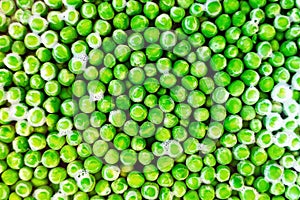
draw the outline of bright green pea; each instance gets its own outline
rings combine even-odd
[[[20,153],[14,152],[14,151],[10,153],[9,153],[6,158],[7,165],[12,169],[18,170],[22,168],[24,165],[23,155]]]
[[[171,132],[167,129],[163,127],[158,127],[155,133],[155,139],[159,141],[164,142],[170,139],[171,137]]]
[[[94,174],[95,173],[99,172],[101,169],[102,165],[103,165],[101,160],[95,156],[91,156],[87,158],[86,158],[84,162],[84,168],[89,172]]]
[[[182,23],[182,27],[185,33],[187,34],[191,34],[197,31],[198,31],[199,27],[200,27],[200,23],[198,19],[194,16],[188,16],[184,18],[183,17]]]
[[[130,189],[126,191],[125,190],[124,197],[126,199],[128,199],[133,198],[138,200],[142,200],[142,196],[140,191],[136,189],[132,189],[134,188]]]
[[[114,12],[111,4],[107,2],[102,2],[104,3],[100,3],[98,7],[98,13],[101,19],[102,18],[104,20],[109,20],[113,18],[114,16]]]
[[[15,186],[15,190],[16,194],[23,198],[28,197],[32,191],[33,187],[33,186],[30,182],[24,181],[20,180],[22,181],[18,181]]]
[[[99,20],[96,21],[94,25],[93,30],[99,34],[101,36],[106,36],[110,33],[112,29],[111,24],[110,25],[107,21],[99,19]]]
[[[273,24],[275,29],[277,29],[279,31],[285,31],[290,27],[290,23],[291,23],[289,18],[287,16],[283,15],[277,15],[274,20]]]
[[[19,178],[18,173],[16,170],[12,169],[9,169],[5,170],[3,173],[2,171],[1,177],[2,181],[7,185],[9,186],[13,185],[17,182]]]
[[[47,20],[49,23],[49,27],[54,30],[60,30],[64,27],[64,23],[63,18],[60,17],[61,14],[63,14],[59,11],[55,11],[53,10],[49,12],[47,16]],[[49,0],[48,0],[44,3],[48,4]]]
[[[118,12],[120,12],[124,10],[126,6],[126,1],[124,0],[113,0],[112,3],[112,7]],[[94,5],[93,3],[92,5]]]
[[[97,9],[95,5],[95,4],[88,2],[87,3],[83,3],[80,9],[80,13],[83,18],[87,19],[91,19],[95,17],[97,13]]]
[[[3,62],[10,70],[15,71],[19,71],[21,68],[20,69],[21,65],[21,64],[23,61],[19,54],[13,53],[8,53],[10,54],[6,54],[5,59],[4,57]]]
[[[25,27],[25,26],[18,22],[13,22],[15,23],[11,23],[8,28],[8,33],[10,36],[11,37],[16,40],[23,40],[27,32],[27,31]]]
[[[13,76],[12,72],[6,69],[0,69],[0,81],[1,85],[5,86],[9,86],[12,82],[12,78]]]
[[[130,56],[130,65],[134,67],[141,67],[145,66],[147,61],[146,60],[146,56],[144,52],[140,51],[137,51],[133,52]]]
[[[268,41],[272,40],[275,36],[276,32],[274,27],[272,25],[268,24],[262,24],[259,28],[258,36],[260,40],[267,41]]]
[[[240,161],[237,165],[237,169],[240,174],[244,176],[251,176],[254,172],[255,168],[255,164],[254,166],[250,161],[246,160],[244,160]]]
[[[100,197],[105,196],[111,193],[111,190],[109,182],[105,180],[101,180],[96,184],[95,189],[96,193],[99,195],[98,198],[102,198]],[[97,197],[96,198],[97,200]]]
[[[200,149],[198,148],[200,143],[199,142],[196,138],[190,137],[186,139],[183,144],[184,152],[187,154],[193,154],[195,153]]]
[[[257,54],[253,52],[250,52],[246,54],[244,58],[244,62],[247,68],[252,69],[256,69],[260,66],[261,62],[261,59],[258,54]]]
[[[16,152],[20,152],[23,153],[27,151],[29,146],[28,143],[27,138],[23,136],[19,136],[15,138],[12,143],[13,147],[13,148]]]
[[[147,58],[151,61],[156,61],[162,56],[163,52],[161,47],[159,46],[161,45],[155,44],[150,44],[150,45],[146,47],[146,54]]]
[[[166,31],[171,30],[172,26],[172,21],[169,15],[165,14],[161,14],[157,16],[155,20],[155,24],[156,28],[161,29],[159,30]]]
[[[202,177],[202,182],[206,184],[211,184],[215,179],[215,170],[214,168],[209,166],[204,166],[206,167],[202,168],[200,175],[201,179]]]
[[[239,1],[235,0],[231,1],[232,0],[225,0],[224,2],[223,0],[223,5],[225,13],[231,14],[235,13],[238,9],[240,5]]]
[[[229,183],[232,188],[232,189],[237,190],[239,190],[243,188],[244,186],[244,177],[241,175],[237,173],[233,173],[235,174],[232,174],[230,178]]]
[[[166,12],[170,10],[175,4],[175,0],[161,0],[159,1],[159,5],[160,9],[161,9]]]
[[[172,20],[176,23],[178,23],[182,21],[182,20],[185,16],[185,12],[183,8],[182,7],[178,7],[174,6],[170,9],[170,16]]]
[[[148,19],[153,20],[159,13],[159,7],[155,2],[147,1],[145,5],[144,6],[143,10],[144,14]]]
[[[112,191],[117,194],[122,194],[127,191],[128,187],[128,185],[125,178],[121,177],[122,178],[119,178],[113,181],[111,185]]]
[[[259,99],[259,92],[257,88],[255,87],[250,87],[246,89],[242,96],[242,100],[245,104],[250,105],[254,105]]]
[[[127,77],[128,73],[128,68],[123,64],[119,64],[115,66],[113,70],[113,73],[114,77],[120,80],[124,80]]]
[[[156,199],[158,197],[159,193],[159,187],[156,183],[148,182],[144,182],[146,183],[142,186],[141,191],[142,196],[147,199]]]
[[[77,24],[79,20],[80,14],[77,10],[73,9],[67,9],[66,11],[65,9],[64,16],[65,14],[64,19],[67,25],[69,25],[73,26]]]
[[[20,179],[24,181],[28,181],[32,179],[33,175],[33,171],[32,168],[25,166],[20,169],[18,174]]]
[[[119,45],[115,48],[114,53],[114,54],[117,60],[121,62],[124,62],[129,59],[130,55],[130,51],[131,51],[129,47],[125,45]],[[116,68],[118,66],[117,64]]]
[[[216,190],[216,197],[220,199],[228,199],[230,197],[232,193],[232,189],[230,187],[227,183],[219,183],[218,185],[217,183]]]
[[[139,188],[144,184],[145,180],[144,176],[140,172],[136,171],[133,171],[129,173],[127,177],[127,182],[129,187],[130,186],[132,188]]]
[[[20,41],[16,41],[12,44],[11,49],[13,53],[16,53],[20,55],[24,55],[26,51],[26,48],[24,42]]]
[[[130,0],[127,2],[126,9],[126,14],[129,14],[127,15],[132,16],[137,15],[141,13],[143,9],[142,4],[138,1],[134,0]]]
[[[217,18],[215,22],[217,26],[220,31],[224,31],[228,29],[230,27],[231,23],[231,17],[230,19],[229,15],[225,14],[223,14],[221,15]]]
[[[254,20],[248,21],[243,25],[241,29],[243,34],[244,35],[250,37],[257,33],[259,31],[259,27],[255,20],[257,20],[258,19],[254,19]]]
[[[215,198],[215,191],[213,187],[214,186],[208,185],[202,185],[199,190],[199,197],[202,199],[206,199],[211,200]]]
[[[137,136],[133,137],[133,138],[131,142],[131,148],[136,151],[143,151],[146,146],[146,140],[144,138]],[[139,154],[138,161],[140,158],[141,154]],[[150,158],[148,157],[147,157],[146,160]],[[147,154],[148,153],[144,154],[147,155]],[[149,154],[148,156],[150,156]]]
[[[104,165],[102,168],[101,173],[103,178],[108,181],[113,181],[117,179],[120,173],[120,169],[116,166],[110,165]]]
[[[162,187],[169,187],[173,185],[174,181],[174,179],[170,173],[163,173],[158,177],[157,181],[158,185]]]
[[[148,26],[149,25],[149,21],[145,16],[141,15],[137,15],[133,17],[130,22],[130,26],[133,31],[140,32],[144,31]]]
[[[246,53],[250,52],[253,47],[253,42],[250,38],[246,36],[242,36],[237,42],[237,47],[242,51],[240,52]]]
[[[7,35],[3,35],[1,36],[0,37],[0,43],[1,41],[0,48],[1,52],[5,53],[9,51],[12,47],[12,46],[14,43],[19,44],[17,43],[16,42],[19,42],[17,41],[15,42],[13,43],[12,39],[8,36]]]
[[[285,193],[285,197],[288,198],[292,199],[294,198],[296,198],[294,199],[299,198],[300,194],[299,196],[299,191],[300,191],[298,186],[296,185],[290,185],[292,186],[288,186],[286,189]]]
[[[16,8],[15,2],[10,0],[5,0],[1,2],[0,6],[2,13],[3,11],[5,15],[10,16],[15,12]]]
[[[123,13],[118,13],[113,19],[113,26],[117,29],[125,30],[129,27],[130,23],[130,20],[127,14]]]

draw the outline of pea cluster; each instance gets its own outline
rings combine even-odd
[[[83,200],[143,200],[167,199],[200,200],[226,199],[233,200],[300,200],[300,56],[300,0],[156,0],[0,0],[0,199],[19,200],[62,200],[66,199]]]

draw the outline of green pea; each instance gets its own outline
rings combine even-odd
[[[215,22],[217,26],[220,31],[224,31],[228,29],[231,25],[231,17],[230,19],[229,15],[225,14],[223,14],[218,17],[217,18]]]
[[[251,51],[253,47],[253,42],[250,38],[246,36],[242,36],[237,42],[237,46],[243,53],[247,53]]]
[[[170,16],[172,20],[176,23],[178,23],[182,21],[182,20],[185,16],[185,12],[183,8],[182,7],[178,7],[174,6],[170,9]]]
[[[107,21],[99,19],[99,20],[96,21],[94,25],[93,30],[101,36],[106,36],[110,33],[112,29],[111,24],[110,25]]]
[[[130,22],[130,26],[133,31],[141,32],[145,30],[148,26],[149,25],[149,21],[145,16],[141,15],[137,15],[133,17]]]
[[[18,43],[15,42],[13,43],[12,39],[8,36],[6,35],[2,35],[1,37],[0,35],[1,47],[1,52],[7,53],[5,52],[7,52],[11,49],[13,44],[15,44],[16,43],[15,47]]]
[[[223,5],[225,13],[231,14],[235,13],[238,9],[240,5],[239,1],[235,0],[234,1],[226,0],[223,3]]]
[[[11,23],[8,28],[8,33],[10,36],[11,37],[16,40],[23,40],[27,32],[27,31],[25,27],[25,26],[18,22],[13,22],[15,23]]]
[[[146,65],[146,56],[144,52],[140,51],[137,51],[133,52],[130,56],[130,65],[134,67],[142,67]]]
[[[275,36],[276,32],[274,27],[272,25],[268,24],[262,24],[259,29],[258,35],[259,39],[264,41],[268,41],[272,40]]]
[[[219,183],[218,185],[217,183],[216,190],[216,197],[218,197],[220,199],[227,199],[231,196],[232,192],[232,190],[228,184],[226,183]]]
[[[250,161],[246,160],[244,160],[240,161],[237,165],[237,168],[239,173],[244,176],[250,176],[254,173],[255,167]]]
[[[130,0],[127,2],[126,9],[126,13],[131,16],[137,15],[141,13],[143,9],[142,4],[138,1],[134,0]]]
[[[211,17],[215,17],[219,15],[220,14],[222,10],[222,6],[220,2],[218,0],[215,0],[207,2],[206,6],[206,10],[207,14]]]
[[[139,33],[132,33],[128,38],[128,42],[127,40],[128,45],[131,49],[136,50],[134,51],[140,50],[144,48],[144,40],[143,36]]]
[[[3,12],[5,13],[3,14],[10,16],[15,12],[16,8],[15,2],[10,0],[3,0],[5,1],[1,2],[0,7],[2,11]]]
[[[158,197],[159,193],[159,187],[156,183],[146,182],[145,183],[142,187],[141,189],[141,193],[144,198],[155,199]]]
[[[184,17],[182,21],[182,27],[185,33],[187,34],[191,34],[197,31],[198,31],[199,27],[200,27],[200,23],[198,19],[194,16],[186,16],[188,17]]]
[[[118,13],[113,19],[113,26],[117,29],[125,30],[129,27],[130,23],[130,20],[127,14],[123,13]]]
[[[165,14],[161,14],[157,16],[155,20],[155,26],[159,29],[163,31],[166,31],[171,30],[172,26],[172,20],[169,15]]]
[[[159,2],[159,7],[164,11],[169,11],[175,4],[175,0],[162,0],[160,1]]]

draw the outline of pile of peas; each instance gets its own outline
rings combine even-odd
[[[296,200],[300,199],[300,25],[300,0],[98,0],[0,0],[0,199],[7,200],[145,200],[211,200],[215,199],[244,200]]]

